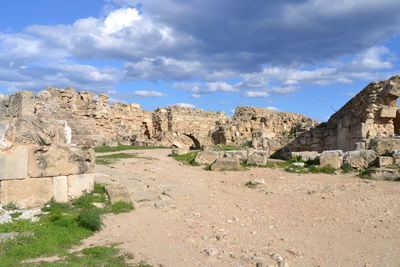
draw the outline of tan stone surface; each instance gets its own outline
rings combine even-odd
[[[92,149],[84,150],[78,147],[64,146],[53,145],[51,146],[43,146],[31,145],[29,149],[29,177],[59,176],[91,172],[94,166],[94,153]]]
[[[240,164],[239,158],[235,157],[231,157],[233,158],[218,158],[211,166],[211,170],[214,171],[234,171],[243,169]]]
[[[128,190],[120,185],[106,185],[106,192],[112,204],[113,203],[120,201],[129,202],[127,203],[132,202],[132,199],[130,193],[127,191]]]
[[[222,158],[224,157],[225,153],[224,151],[204,151],[198,153],[195,159],[195,162],[199,164],[206,164],[206,165],[214,163],[217,159]]]
[[[69,175],[68,178],[68,198],[70,199],[74,199],[79,197],[85,192],[89,193],[90,192],[94,189],[94,174],[81,174],[77,175]]]
[[[50,201],[53,196],[53,182],[52,178],[26,178],[28,179],[16,180],[4,180],[0,182],[0,202],[3,204],[14,203],[20,208],[24,208],[39,207],[43,206],[46,202]]]
[[[16,179],[20,179],[28,177],[28,146],[18,146],[8,150],[0,151],[0,180]]]
[[[343,163],[343,152],[340,150],[335,150],[331,151],[324,151],[320,156],[320,165],[321,167],[330,166],[336,169],[340,169],[342,167]]]
[[[58,177],[53,177],[53,188],[54,200],[57,202],[64,203],[68,202],[68,180],[67,176],[56,176]]]

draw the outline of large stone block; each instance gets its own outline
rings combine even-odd
[[[18,117],[20,118],[15,118],[10,121],[10,129],[7,133],[6,138],[14,143],[25,144],[51,145],[58,144],[58,145],[69,144],[71,143],[71,129],[65,120],[57,120],[48,118],[32,117]]]
[[[385,168],[373,168],[375,169],[370,169],[369,168],[368,173],[373,179],[382,180],[395,180],[400,178],[400,175],[398,170],[397,169]]]
[[[269,156],[269,152],[267,151],[261,150],[257,150],[255,151],[249,151],[248,154],[248,158],[247,163],[251,165],[265,165]]]
[[[68,180],[67,176],[58,176],[53,178],[53,188],[54,200],[57,202],[64,203],[68,202]]]
[[[17,207],[23,209],[27,208],[40,207],[49,201],[50,201],[53,196],[53,182],[52,178],[26,178],[28,179],[16,180],[4,180],[0,182],[0,202],[3,204],[13,203],[17,205]]]
[[[300,152],[291,152],[291,156],[292,158],[296,157],[300,157],[301,159],[305,161],[317,159],[319,155],[318,151],[302,151]]]
[[[375,151],[380,155],[384,155],[385,154],[390,153],[395,150],[400,150],[400,139],[394,138],[375,138],[370,140],[370,149],[374,150]]]
[[[10,96],[8,111],[8,116],[13,117],[17,117],[32,116],[34,113],[34,108],[35,104],[34,97],[34,93],[31,91],[20,91]]]
[[[241,170],[242,168],[240,164],[239,158],[233,157],[231,158],[219,158],[215,161],[213,165],[211,165],[211,170],[214,171],[220,171],[227,170],[225,171],[234,170]]]
[[[79,175],[72,175],[68,176],[68,198],[70,199],[74,199],[80,197],[84,192],[88,193],[94,190],[94,174],[81,174]]]
[[[7,132],[10,127],[10,122],[6,120],[2,120],[1,122],[0,120],[0,150],[2,149],[6,149],[11,147],[12,143],[7,140],[6,135]]]
[[[377,164],[379,167],[383,167],[392,166],[394,165],[394,158],[392,157],[383,156],[379,156],[377,159]]]
[[[217,160],[215,159],[223,158],[225,154],[225,152],[223,151],[204,151],[199,153],[198,153],[195,159],[195,162],[199,164],[211,164],[215,162]]]
[[[241,160],[247,160],[247,154],[248,154],[246,150],[232,150],[230,151],[225,151],[225,156],[229,158],[230,157],[237,157]]]
[[[372,150],[359,150],[355,151],[349,151],[344,153],[343,159],[343,163],[348,165],[354,168],[360,169],[365,168],[367,168],[375,163],[377,156],[376,152]]]
[[[336,169],[338,169],[342,167],[343,159],[343,152],[340,150],[333,150],[329,151],[323,151],[320,157],[320,165],[321,167],[330,166]]]
[[[381,108],[380,113],[380,117],[383,118],[396,118],[397,107],[385,106]]]
[[[81,149],[80,147],[62,146],[41,146],[31,145],[29,151],[29,177],[36,177],[61,176],[86,173],[93,171],[95,161],[95,157],[92,149]]]
[[[28,177],[28,146],[19,146],[9,150],[0,151],[0,180],[17,179],[22,179]]]

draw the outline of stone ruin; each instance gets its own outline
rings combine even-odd
[[[150,111],[143,110],[138,104],[110,103],[110,98],[104,94],[97,95],[86,91],[78,92],[72,88],[59,89],[48,88],[35,94],[29,91],[22,91],[9,96],[0,94],[0,203],[14,202],[21,206],[31,206],[40,205],[53,198],[58,201],[64,202],[78,196],[93,187],[94,152],[90,147],[105,145],[117,145],[160,146],[175,147],[185,151],[192,149],[209,150],[209,146],[234,144],[239,145],[246,144],[253,147],[244,151],[225,152],[223,156],[219,155],[204,155],[215,159],[222,157],[237,157],[255,164],[264,164],[271,155],[286,158],[296,155],[307,159],[319,157],[322,165],[332,164],[339,168],[345,163],[357,168],[365,168],[377,161],[380,167],[400,165],[400,110],[397,105],[397,99],[400,95],[400,74],[388,80],[371,83],[348,102],[325,123],[319,123],[301,114],[282,112],[273,112],[267,109],[252,107],[237,107],[232,118],[223,113],[171,106]]]

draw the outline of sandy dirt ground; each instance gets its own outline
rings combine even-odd
[[[168,156],[170,150],[155,150],[125,151],[138,153],[138,158],[123,159],[110,166],[96,166],[96,182],[122,184],[131,194],[137,209],[129,213],[104,216],[104,230],[85,240],[84,246],[117,244],[123,251],[132,253],[137,261],[143,260],[155,266],[178,267],[203,266],[255,266],[259,262],[277,266],[270,254],[279,254],[291,266],[372,266],[400,266],[400,182],[372,181],[358,178],[353,175],[291,174],[279,169],[255,168],[238,172],[229,171],[217,172],[206,171],[201,167],[186,166]],[[263,178],[266,182],[254,188],[245,187],[246,181]]]

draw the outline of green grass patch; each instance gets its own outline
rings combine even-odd
[[[217,151],[224,151],[241,150],[245,149],[250,146],[249,145],[248,143],[245,143],[241,145],[230,144],[228,145],[219,145],[217,146],[212,150]]]
[[[150,265],[143,265],[146,263],[142,263],[134,265],[125,262],[133,258],[132,254],[126,253],[121,255],[118,249],[113,247],[95,246],[96,247],[86,248],[78,252],[68,254],[62,259],[57,261],[51,262],[46,263],[46,262],[34,264],[30,266],[54,267],[73,266],[96,266],[119,267],[129,267],[127,266],[136,267],[154,267]]]
[[[344,165],[343,163],[342,169],[342,173],[349,173],[354,171],[354,170],[349,163],[345,163]]]
[[[131,211],[135,209],[134,205],[130,202],[121,201],[117,201],[111,205],[111,211],[116,214],[120,213],[127,212]]]
[[[58,203],[51,200],[42,210],[49,213],[40,218],[38,222],[33,222],[26,220],[18,220],[0,225],[0,233],[17,232],[22,234],[14,238],[0,243],[0,266],[128,266],[125,262],[125,256],[117,255],[117,250],[105,248],[100,248],[84,250],[76,254],[68,254],[67,250],[72,247],[79,244],[81,240],[90,236],[96,231],[100,230],[102,226],[101,214],[112,211],[112,207],[106,197],[105,189],[103,185],[96,184],[94,190],[90,193],[82,196],[71,203]],[[20,262],[22,261],[42,257],[54,256],[55,255],[63,256],[62,260],[51,263],[44,263],[36,264],[32,263],[26,264]],[[96,208],[92,203],[105,203],[105,209]],[[124,206],[117,209],[121,212],[126,211],[129,207]]]
[[[139,150],[158,149],[165,149],[169,147],[155,146],[139,146],[123,145],[119,145],[116,147],[103,146],[94,148],[94,151],[97,153],[101,153],[114,152],[128,150]]]
[[[200,165],[194,161],[197,155],[200,151],[193,151],[186,154],[178,155],[172,155],[175,159],[184,163],[188,165],[196,166]]]
[[[10,216],[14,219],[15,219],[21,216],[22,214],[22,212],[13,212],[15,213],[11,213]]]
[[[336,173],[336,169],[330,166],[319,167],[317,166],[310,166],[308,169],[309,172],[312,173],[319,173],[334,174]]]

